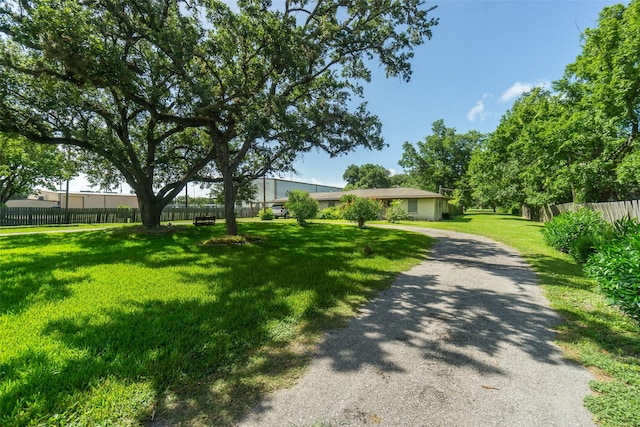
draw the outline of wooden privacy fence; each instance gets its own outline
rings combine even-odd
[[[119,208],[111,209],[100,208],[84,209],[75,209],[19,207],[0,207],[0,226],[31,226],[65,224],[92,224],[115,223],[141,223],[140,209]],[[196,216],[215,216],[219,218],[224,218],[224,208],[210,207],[192,207],[188,208],[177,208],[165,209],[161,215],[161,221],[166,222],[186,220],[192,220]],[[258,208],[237,208],[236,217],[252,217],[257,215]]]
[[[539,221],[549,221],[555,217],[565,212],[574,211],[582,207],[586,207],[590,209],[601,213],[604,219],[611,223],[628,216],[632,218],[636,218],[640,219],[640,200],[632,201],[607,202],[597,203],[586,203],[582,204],[574,203],[568,203],[557,205],[546,206],[538,209],[523,208],[523,216],[526,218]]]

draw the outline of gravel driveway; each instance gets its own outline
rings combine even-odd
[[[279,391],[267,397],[240,422],[245,426],[347,426],[370,425],[393,426],[594,426],[588,411],[582,405],[582,398],[589,393],[588,382],[592,377],[587,370],[563,359],[560,349],[553,343],[554,333],[551,328],[561,320],[549,307],[538,286],[535,275],[515,250],[481,237],[446,231],[403,227],[439,238],[427,261],[402,274],[391,288],[383,292],[343,329],[328,332],[307,372],[293,388]]]

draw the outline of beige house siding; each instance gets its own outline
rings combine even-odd
[[[413,212],[409,210],[409,199],[405,199],[407,200],[403,200],[403,205],[409,216],[416,220],[423,220],[434,221],[442,219],[442,211],[438,208],[442,205],[440,203],[442,199],[413,199],[417,201],[417,210]]]

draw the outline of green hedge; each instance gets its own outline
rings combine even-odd
[[[574,212],[567,212],[554,218],[551,222],[546,223],[542,231],[546,243],[550,246],[562,252],[567,253],[573,257],[578,263],[584,264],[604,238],[611,233],[611,226],[605,221],[600,213],[591,210],[587,208],[581,208]]]
[[[640,322],[640,222],[634,219],[625,219],[617,222],[614,227],[614,231],[610,238],[598,247],[596,252],[589,259],[585,267],[585,271],[588,276],[597,281],[602,291],[612,304],[619,306],[627,314]]]

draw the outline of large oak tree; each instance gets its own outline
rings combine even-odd
[[[117,170],[137,193],[145,226],[158,225],[160,211],[193,179],[224,184],[227,233],[238,233],[233,209],[238,188],[271,170],[288,170],[299,155],[315,148],[337,156],[360,146],[376,149],[383,147],[378,118],[368,112],[362,99],[362,83],[369,80],[372,61],[377,59],[388,75],[410,79],[413,48],[428,39],[437,21],[419,0],[368,2],[353,0],[286,1],[272,6],[270,1],[239,1],[233,9],[221,1],[135,0],[66,1],[62,0],[2,1],[0,8],[0,30],[6,35],[0,42],[0,129],[20,133],[39,143],[76,145]]]

